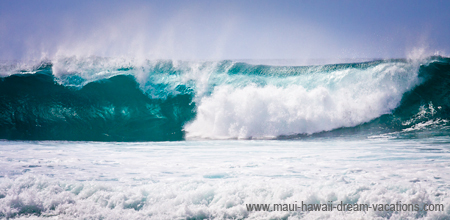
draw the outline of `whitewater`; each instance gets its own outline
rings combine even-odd
[[[3,61],[0,65],[0,218],[37,219],[275,219],[450,219],[449,172],[450,58],[438,56],[417,59],[389,59],[351,63],[298,66],[255,64],[251,62],[227,60],[219,61],[139,60],[123,58],[89,57],[61,57],[36,61]],[[248,211],[245,204],[298,203],[302,201],[312,204],[335,202],[366,204],[406,203],[417,204],[443,204],[446,210],[438,212],[424,211],[313,212]]]

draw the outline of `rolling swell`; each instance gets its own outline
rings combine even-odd
[[[190,138],[296,138],[329,136],[395,134],[399,137],[417,137],[427,131],[426,135],[446,135],[448,130],[447,121],[450,117],[450,59],[442,57],[431,57],[419,64],[412,64],[405,60],[393,60],[305,67],[279,67],[222,61],[214,64],[203,63],[196,69],[190,66],[176,65],[171,61],[162,61],[145,70],[144,81],[138,73],[139,67],[131,65],[104,69],[85,63],[70,71],[72,62],[61,68],[58,63],[46,62],[33,69],[31,73],[21,70],[0,79],[0,139],[19,140],[127,141],[172,141]],[[94,61],[104,66],[105,60]],[[67,73],[61,75],[61,69]]]
[[[418,138],[436,136],[449,135],[450,129],[449,123],[450,117],[450,58],[438,57],[431,57],[430,62],[420,65],[418,75],[422,82],[411,90],[405,93],[402,98],[400,105],[388,114],[384,114],[368,122],[353,127],[341,128],[326,132],[322,132],[311,135],[304,135],[302,134],[290,136],[283,136],[282,139],[289,138],[332,137],[350,135],[361,135],[365,136],[376,135],[385,135],[392,138]]]
[[[177,88],[180,94],[162,99],[152,99],[141,91],[133,76],[129,75],[120,75],[89,83],[80,89],[61,85],[55,82],[54,77],[51,73],[51,64],[40,68],[36,74],[13,75],[0,80],[0,138],[14,140],[38,140],[115,141],[165,141],[182,140],[184,135],[182,129],[183,124],[194,116],[193,110],[192,95],[182,85]]]
[[[412,90],[408,92],[404,95],[400,106],[394,110],[388,124],[396,129],[405,132],[413,132],[411,135],[415,136],[415,131],[425,131],[429,133],[429,135],[448,135],[448,121],[450,118],[450,58],[440,58],[430,63],[421,66],[419,70],[419,77],[423,78],[423,82]]]

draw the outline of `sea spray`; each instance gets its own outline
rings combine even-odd
[[[0,138],[28,140],[87,140],[110,141],[157,141],[205,138],[212,139],[242,138],[246,139],[298,137],[305,135],[358,133],[366,136],[394,132],[409,131],[418,123],[427,125],[437,121],[441,126],[435,129],[435,134],[446,130],[446,122],[449,118],[449,108],[448,91],[450,66],[449,57],[430,57],[420,60],[378,60],[369,62],[312,66],[280,66],[254,65],[233,61],[174,61],[170,60],[146,61],[121,58],[81,57],[62,57],[32,65],[21,63],[2,63],[0,87]],[[408,124],[422,108],[432,103],[436,113]]]

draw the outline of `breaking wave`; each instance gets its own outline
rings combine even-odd
[[[356,63],[313,66],[281,66],[255,65],[234,61],[177,61],[171,60],[149,61],[137,61],[120,58],[89,57],[85,58],[69,57],[43,61],[36,65],[17,62],[5,62],[0,65],[0,139],[21,140],[75,140],[98,141],[170,141],[188,139],[235,139],[296,138],[320,136],[356,134],[371,135],[396,134],[402,137],[417,136],[417,134],[438,135],[448,130],[450,103],[450,58],[436,56],[420,60],[395,59]]]

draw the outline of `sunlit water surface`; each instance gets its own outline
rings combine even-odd
[[[380,138],[356,140],[340,139],[322,139],[286,141],[265,140],[257,141],[248,140],[159,142],[137,143],[66,142],[18,142],[0,141],[0,218],[15,218],[104,219],[242,219],[267,219],[271,218],[302,219],[450,219],[450,139],[446,137],[398,140]],[[256,203],[283,204],[301,203],[310,203],[340,203],[381,204],[401,202],[422,205],[426,203],[444,204],[445,212],[394,212],[390,211],[346,212],[319,212],[247,211],[246,204]]]

